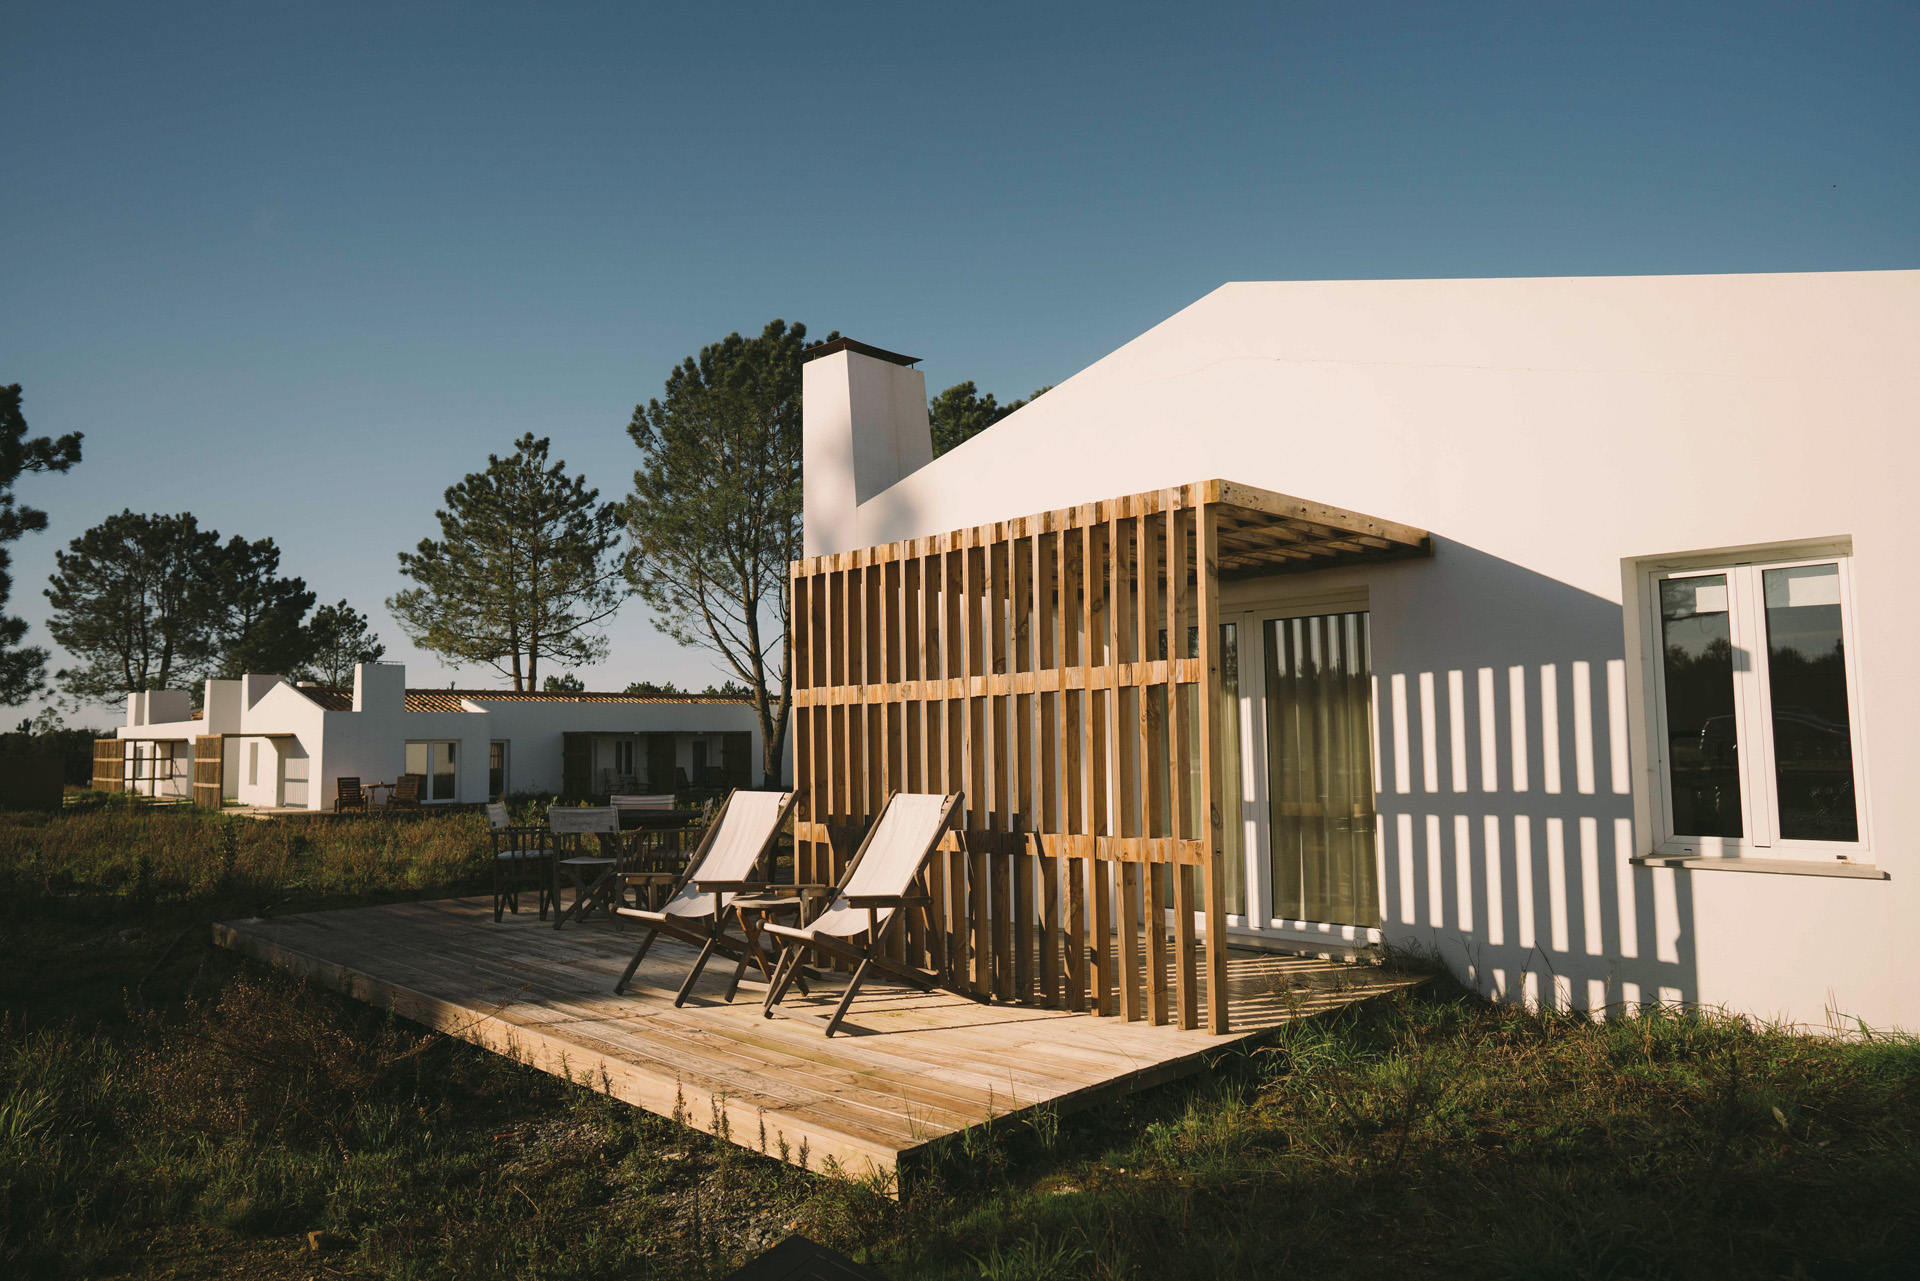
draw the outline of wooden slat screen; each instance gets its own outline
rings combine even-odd
[[[1178,1024],[1227,1031],[1224,950],[1203,948],[1193,917],[1204,914],[1206,939],[1223,938],[1225,924],[1214,715],[1220,684],[1217,638],[1220,503],[1213,481],[801,562],[793,565],[795,776],[804,793],[795,828],[799,879],[831,883],[892,790],[966,792],[966,821],[948,840],[932,876],[934,936],[907,933],[913,962],[942,968],[982,995],[1166,1023],[1170,986]],[[1202,797],[1188,797],[1193,740],[1199,743]],[[1189,703],[1200,709],[1197,740],[1186,725]]]
[[[94,740],[92,786],[95,790],[107,792],[119,792],[125,790],[126,741],[115,737]]]
[[[194,804],[218,810],[223,802],[223,761],[224,737],[218,734],[198,736],[193,740],[192,783],[192,797]]]

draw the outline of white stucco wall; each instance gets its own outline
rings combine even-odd
[[[1912,660],[1920,600],[1909,529],[1920,389],[1920,271],[1752,276],[1227,284],[974,439],[860,506],[849,547],[882,542],[1220,476],[1426,528],[1436,536],[1434,560],[1309,575],[1235,591],[1239,599],[1364,586],[1372,614],[1382,765],[1383,901],[1387,939],[1435,946],[1485,990],[1558,992],[1571,1005],[1674,997],[1822,1027],[1834,1015],[1920,1028],[1920,795],[1909,783],[1920,771],[1920,677]],[[1631,692],[1621,564],[1633,557],[1834,536],[1852,538],[1857,639],[1848,655],[1861,688],[1870,860],[1892,876],[1883,881],[1629,867],[1626,858],[1647,851],[1648,766]],[[1479,773],[1483,735],[1499,764],[1491,791]],[[1480,716],[1481,671],[1493,673],[1493,716]],[[1468,768],[1453,768],[1456,724]]]
[[[354,776],[366,783],[395,781],[405,770],[405,745],[410,741],[457,741],[457,802],[470,803],[487,800],[490,743],[508,740],[508,788],[516,792],[557,792],[561,789],[563,736],[578,732],[624,736],[663,733],[713,737],[729,732],[749,734],[752,778],[758,786],[763,743],[752,707],[737,703],[518,702],[471,695],[461,700],[466,711],[406,712],[404,667],[399,664],[362,664],[356,672],[355,710],[325,710],[297,687],[271,676],[207,682],[204,719],[122,727],[120,737],[190,739],[213,732],[225,735],[225,794],[245,806],[301,805],[318,811],[332,808],[340,776]],[[680,764],[691,764],[691,748],[685,739],[677,745]],[[187,694],[177,691],[179,698],[163,705],[186,710]],[[256,775],[249,768],[256,747],[260,756]],[[184,779],[178,794],[191,795]]]

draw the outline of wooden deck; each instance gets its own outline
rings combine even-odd
[[[993,1004],[875,984],[864,990],[849,1016],[850,1033],[824,1039],[815,1023],[762,1017],[759,983],[744,984],[735,1004],[722,1000],[731,965],[711,966],[685,1008],[671,1004],[692,952],[666,939],[655,944],[627,997],[610,992],[638,937],[594,922],[557,932],[528,913],[494,924],[487,899],[452,899],[225,923],[214,927],[219,943],[554,1074],[592,1085],[637,1106],[808,1168],[855,1175],[892,1175],[915,1151],[940,1136],[1046,1103],[1068,1111],[1200,1069],[1203,1055],[1302,1017],[1417,983],[1419,979],[1340,962],[1229,950],[1235,1033],[1223,1036],[1044,1008]],[[813,1002],[823,1005],[841,986],[832,975],[814,986]]]

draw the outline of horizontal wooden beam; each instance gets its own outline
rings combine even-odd
[[[944,851],[995,855],[1038,854],[1050,857],[1094,858],[1123,862],[1198,865],[1204,860],[1204,844],[1197,840],[1163,837],[1135,837],[973,828],[948,832],[937,847]],[[850,830],[840,825],[796,819],[794,826],[795,840],[825,842]]]
[[[793,690],[793,706],[806,707],[924,702],[1089,689],[1097,690],[1195,684],[1201,679],[1198,659],[1182,659],[1083,667],[1055,668],[944,679],[814,687],[798,686]]]

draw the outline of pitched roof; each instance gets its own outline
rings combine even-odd
[[[467,711],[466,702],[491,703],[512,702],[618,704],[705,704],[738,705],[749,701],[740,696],[712,694],[633,694],[621,692],[522,692],[476,689],[447,689],[429,688],[405,690],[405,711],[413,713],[454,713]],[[353,694],[350,688],[311,686],[296,686],[297,691],[324,709],[331,711],[352,711]]]

